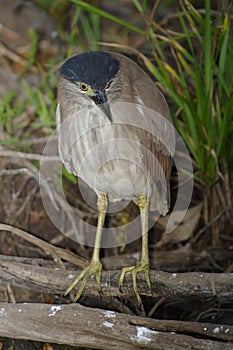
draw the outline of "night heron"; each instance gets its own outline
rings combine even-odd
[[[149,272],[148,233],[148,210],[156,211],[160,214],[165,215],[169,208],[169,186],[172,158],[174,151],[174,134],[168,106],[163,95],[148,75],[133,61],[122,54],[110,52],[89,52],[79,54],[68,59],[62,66],[60,70],[58,93],[57,121],[59,141],[59,153],[63,163],[70,173],[80,177],[97,193],[98,220],[93,255],[89,264],[74,281],[64,294],[68,294],[80,281],[80,286],[75,298],[75,302],[79,299],[90,277],[96,275],[98,290],[101,291],[101,279],[102,265],[99,258],[103,228],[109,202],[115,202],[125,200],[133,200],[139,206],[141,219],[142,252],[140,261],[138,265],[123,268],[119,281],[119,287],[122,288],[126,272],[131,272],[133,279],[133,288],[138,301],[142,305],[137,285],[137,274],[143,270],[149,288],[151,288]]]

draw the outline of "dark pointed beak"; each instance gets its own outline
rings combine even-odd
[[[93,100],[104,113],[110,122],[112,122],[112,117],[110,109],[108,102],[107,97],[105,93],[106,92],[100,91],[96,91],[91,97]]]

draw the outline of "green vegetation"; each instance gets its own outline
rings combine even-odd
[[[176,126],[184,139],[195,162],[198,171],[196,175],[198,179],[205,187],[207,220],[213,220],[221,210],[228,210],[232,209],[229,178],[232,171],[233,157],[233,100],[232,96],[233,86],[233,59],[232,30],[229,12],[218,14],[216,18],[211,17],[210,0],[205,0],[205,13],[201,15],[187,0],[182,2],[182,12],[177,12],[183,32],[181,35],[174,35],[164,32],[164,37],[158,39],[163,48],[163,42],[168,43],[173,60],[173,66],[167,61],[163,53],[153,51],[157,66],[153,65],[145,59],[147,66],[155,77],[165,88],[174,103],[175,109],[173,115]],[[216,223],[213,227],[213,243],[218,243],[219,237]]]

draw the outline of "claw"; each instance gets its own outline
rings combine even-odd
[[[67,289],[64,294],[65,296],[69,294],[75,287],[78,283],[82,281],[82,283],[73,301],[75,302],[80,298],[85,287],[88,282],[88,281],[93,274],[97,275],[96,276],[97,285],[99,293],[101,293],[101,281],[102,265],[99,261],[95,261],[93,259],[90,263],[80,274]]]
[[[134,291],[140,308],[143,309],[143,306],[141,298],[138,290],[137,283],[137,274],[142,271],[144,272],[147,283],[151,291],[151,286],[149,274],[149,264],[147,260],[145,261],[141,259],[138,265],[134,266],[127,267],[123,268],[120,276],[119,283],[119,288],[121,292],[122,290],[122,289],[126,273],[131,272],[132,272],[133,284]]]

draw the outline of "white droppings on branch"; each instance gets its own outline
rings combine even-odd
[[[115,325],[114,324],[106,321],[103,323],[103,326],[105,326],[109,328],[111,328]]]
[[[116,317],[116,313],[112,311],[106,310],[104,313],[105,317],[110,318],[115,318]]]
[[[55,316],[57,312],[63,309],[63,307],[61,306],[51,306],[51,313],[47,316],[51,317],[49,316]]]
[[[214,334],[219,333],[220,329],[219,327],[215,327],[212,331]]]
[[[131,336],[131,340],[135,340],[139,343],[142,343],[147,344],[151,342],[152,342],[152,340],[151,336],[160,333],[157,331],[155,331],[145,327],[138,326],[136,327],[137,331],[137,335],[135,336]]]

